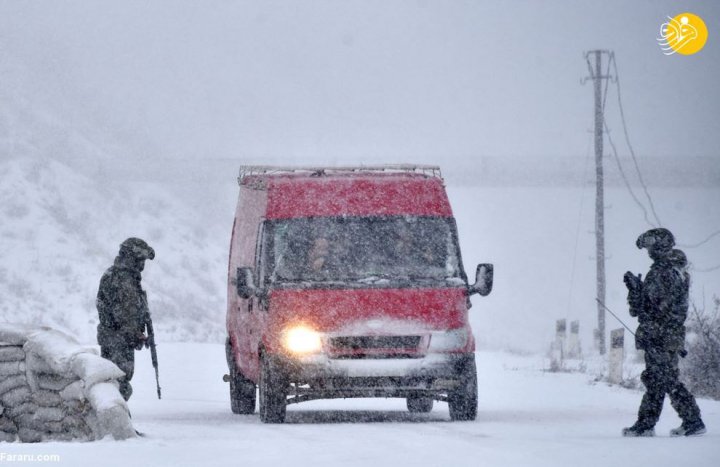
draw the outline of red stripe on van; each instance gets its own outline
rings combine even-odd
[[[358,216],[409,215],[451,217],[452,211],[441,180],[437,178],[398,176],[376,176],[368,177],[319,178],[299,177],[278,177],[268,179],[268,194],[267,219],[279,219],[318,216],[337,216],[341,215]]]

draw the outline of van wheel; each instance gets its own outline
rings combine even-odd
[[[428,413],[432,411],[434,400],[429,397],[424,397],[416,395],[406,397],[406,402],[409,412],[414,413]]]
[[[264,423],[284,423],[286,414],[287,384],[286,380],[278,366],[272,362],[270,358],[263,357],[261,360],[261,368],[259,384],[259,406],[260,420]]]
[[[478,394],[477,379],[477,373],[474,355],[470,355],[459,363],[458,368],[458,374],[460,382],[459,386],[448,394],[449,412],[452,421],[466,421],[475,420],[477,415]]]
[[[256,396],[256,385],[251,381],[243,376],[237,369],[231,349],[229,337],[226,342],[226,356],[228,363],[230,378],[229,384],[230,388],[230,395],[231,411],[235,414],[251,414],[255,412]]]

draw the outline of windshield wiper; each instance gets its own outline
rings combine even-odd
[[[355,282],[363,284],[374,284],[378,283],[389,282],[393,279],[397,279],[399,277],[386,274],[375,274],[367,276],[361,278],[357,278],[351,279]]]

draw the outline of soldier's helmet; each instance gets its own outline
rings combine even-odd
[[[647,231],[639,236],[636,242],[637,247],[640,249],[644,248],[655,251],[660,252],[670,251],[675,245],[675,240],[673,234],[668,229],[662,228],[655,228]]]
[[[122,256],[132,257],[139,260],[144,260],[148,259],[153,260],[155,256],[154,250],[142,239],[131,237],[122,242],[119,253]]]

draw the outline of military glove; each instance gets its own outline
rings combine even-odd
[[[143,334],[141,333],[138,337],[136,342],[135,350],[139,350],[138,351],[143,349],[143,347],[147,347],[147,337]]]
[[[624,276],[624,282],[629,291],[639,291],[642,287],[642,274],[638,274],[636,277],[631,271],[627,271]]]

